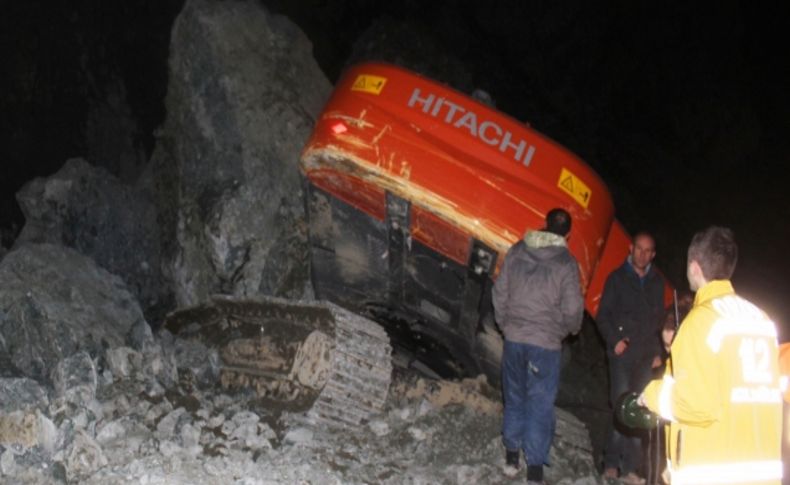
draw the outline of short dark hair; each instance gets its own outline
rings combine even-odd
[[[546,216],[546,225],[545,230],[560,236],[565,236],[570,232],[571,226],[571,215],[565,210],[560,208],[556,208],[549,211]]]
[[[633,245],[636,245],[636,241],[640,238],[645,237],[649,238],[652,241],[654,246],[655,246],[656,243],[655,238],[650,232],[643,230],[640,231],[634,234],[631,241]]]
[[[738,257],[738,250],[733,231],[728,228],[717,226],[712,226],[695,234],[688,249],[688,262],[695,261],[699,264],[705,279],[709,281],[717,279],[730,279],[735,269]]]

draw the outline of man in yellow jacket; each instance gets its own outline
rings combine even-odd
[[[737,247],[731,230],[714,226],[695,234],[688,250],[687,274],[691,289],[696,292],[694,306],[683,322],[671,347],[671,355],[664,378],[649,383],[640,398],[641,403],[668,421],[668,466],[672,485],[695,484],[779,484],[782,477],[781,446],[782,406],[776,326],[758,307],[736,295],[729,280],[737,262]]]
[[[783,485],[790,485],[790,342],[785,342],[779,346],[780,357],[779,362],[780,372],[784,391],[782,441],[782,458],[784,470]]]

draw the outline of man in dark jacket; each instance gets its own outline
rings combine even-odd
[[[621,266],[609,275],[605,284],[596,321],[605,342],[609,367],[611,405],[614,406],[620,396],[627,391],[641,391],[650,380],[653,361],[660,353],[660,342],[655,330],[660,322],[663,309],[664,280],[651,264],[655,256],[655,240],[649,233],[641,232],[633,238],[628,258]],[[612,414],[609,435],[604,455],[604,479],[620,478],[621,482],[631,485],[640,485],[646,481],[638,475],[642,460],[641,438],[624,429],[622,434]]]
[[[543,482],[543,464],[548,464],[548,457],[554,431],[554,403],[559,382],[561,347],[561,340],[570,333],[578,333],[582,324],[583,305],[578,264],[567,248],[566,239],[571,227],[570,213],[562,209],[554,209],[546,215],[546,228],[541,231],[530,231],[508,251],[493,290],[493,301],[496,320],[505,336],[502,364],[502,376],[504,399],[503,441],[507,451],[505,473],[512,478],[518,473],[520,449],[524,451],[527,467],[527,482]]]

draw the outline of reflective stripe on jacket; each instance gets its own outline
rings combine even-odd
[[[782,473],[780,440],[782,409],[776,326],[758,307],[736,295],[729,281],[716,279],[697,291],[693,308],[682,324],[672,345],[670,360],[663,378],[650,383],[644,391],[644,398],[648,407],[669,421],[668,462],[673,485],[692,484],[780,484]]]
[[[790,341],[785,343],[781,344],[779,348],[780,356],[779,360],[780,364],[781,384],[783,388],[785,402],[790,403]]]

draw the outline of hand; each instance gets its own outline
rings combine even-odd
[[[654,369],[658,368],[659,367],[663,364],[663,362],[660,356],[655,356],[652,362],[651,368]]]
[[[626,337],[617,342],[614,348],[614,352],[616,356],[620,356],[621,355],[625,352],[627,348],[629,343],[629,339]]]

